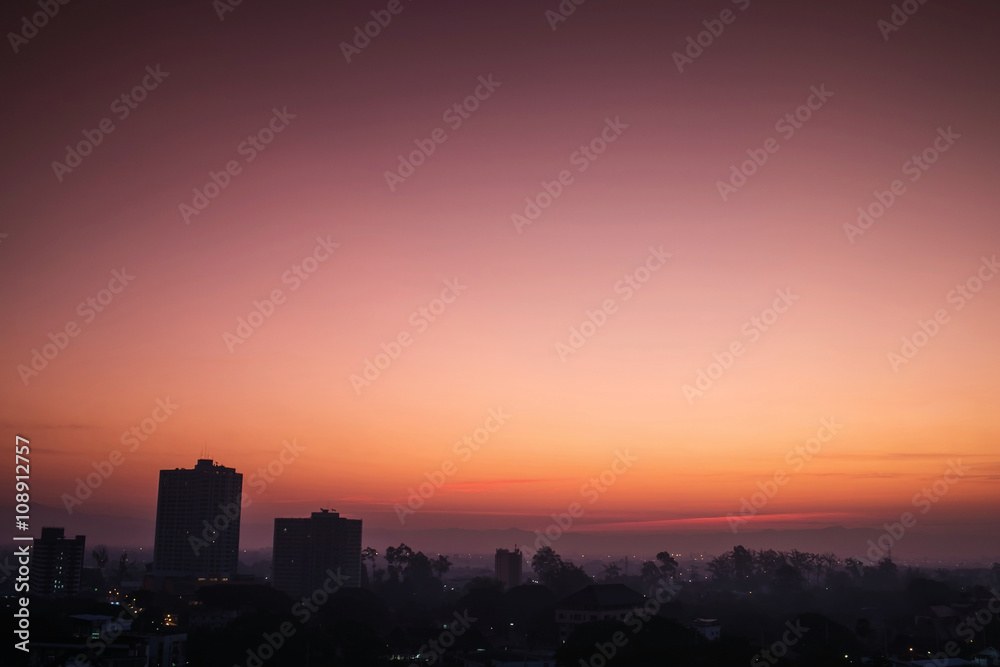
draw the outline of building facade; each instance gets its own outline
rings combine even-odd
[[[242,474],[208,459],[199,459],[194,469],[160,470],[155,533],[153,575],[167,577],[189,577],[227,579],[237,574],[240,529],[242,486]]]
[[[63,528],[42,527],[41,538],[34,538],[31,559],[31,585],[33,593],[48,596],[73,596],[79,594],[85,556],[85,536],[79,535],[72,539],[65,537]]]
[[[584,624],[604,620],[613,620],[622,621],[636,609],[643,606],[645,599],[643,595],[620,583],[596,584],[590,585],[556,603],[556,621],[559,628],[559,640],[565,642],[576,628]]]
[[[496,579],[502,582],[507,590],[522,583],[522,577],[523,561],[522,552],[515,547],[513,551],[503,548],[497,549],[495,556],[495,573]]]
[[[324,509],[319,512],[313,512],[309,518],[275,518],[272,563],[274,587],[296,597],[311,594],[320,588],[335,585],[360,586],[362,523],[360,519],[344,519],[336,512]]]

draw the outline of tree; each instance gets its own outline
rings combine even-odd
[[[788,559],[790,565],[797,570],[804,576],[812,567],[816,559],[816,555],[806,552],[801,552],[794,548],[790,553]]]
[[[389,577],[391,581],[398,581],[401,572],[408,564],[413,555],[412,549],[404,543],[400,543],[399,547],[388,547],[385,556]]]
[[[372,573],[371,580],[373,583],[375,579],[375,564],[378,553],[373,547],[367,547],[362,550],[361,555],[362,564],[367,560],[371,562]]]
[[[593,583],[593,579],[580,567],[572,563],[564,563],[558,572],[554,580],[549,583],[552,590],[559,596],[565,596],[575,592]]]
[[[642,582],[646,589],[652,589],[660,581],[662,574],[660,567],[655,563],[651,561],[645,561],[642,565],[640,576]]]
[[[418,551],[406,558],[405,565],[402,571],[403,579],[409,581],[418,581],[423,582],[434,577],[432,562],[426,555]]]
[[[581,568],[572,563],[566,563],[561,558],[551,547],[546,546],[538,550],[532,557],[532,567],[537,575],[540,582],[551,590],[558,596],[565,596],[593,582],[589,575]]]
[[[835,569],[839,562],[838,557],[832,551],[816,556],[817,578],[816,576],[817,584],[819,583],[821,571],[828,574]]]
[[[752,575],[753,569],[753,555],[743,545],[738,545],[733,548],[732,552],[733,575],[739,583],[747,583]]]
[[[399,572],[398,567],[396,564],[397,559],[395,547],[389,546],[386,550],[384,558],[385,558],[387,570],[390,581],[398,581],[399,577]]]
[[[864,575],[864,567],[862,561],[853,557],[848,557],[845,561],[845,567],[854,579],[861,579]]]
[[[127,550],[123,550],[119,558],[117,566],[115,568],[115,579],[119,585],[128,575],[134,564],[130,560]]]
[[[785,554],[771,549],[753,552],[755,561],[755,571],[757,576],[764,580],[770,580],[774,575],[778,568],[786,563]]]
[[[727,552],[719,556],[714,558],[708,563],[707,567],[714,582],[727,582],[731,580],[734,573],[732,552]]]
[[[661,564],[661,571],[668,576],[673,576],[678,568],[678,564],[668,551],[662,551],[656,554],[656,558]]]
[[[621,569],[616,562],[604,566],[604,581],[608,583],[613,583],[621,581],[622,575]]]
[[[549,546],[545,546],[535,552],[531,560],[532,569],[536,574],[540,582],[544,583],[546,579],[550,579],[555,576],[563,565],[561,557]]]
[[[106,546],[102,544],[103,545],[98,545],[92,550],[91,557],[97,565],[99,570],[103,573],[103,569],[108,562],[109,558]]]
[[[444,574],[449,570],[452,564],[451,563],[447,556],[439,555],[438,558],[431,562],[431,569],[437,578],[443,578]]]

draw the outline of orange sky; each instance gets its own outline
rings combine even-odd
[[[914,506],[911,499],[959,458],[971,469],[926,516],[926,525],[961,521],[996,526],[1000,494],[996,420],[1000,280],[990,281],[960,308],[952,292],[1000,250],[996,215],[997,85],[978,73],[990,38],[983,19],[932,3],[886,43],[874,26],[880,13],[862,5],[846,19],[832,9],[753,6],[683,74],[670,58],[711,12],[689,2],[650,26],[629,10],[587,5],[554,33],[529,5],[447,12],[413,6],[350,65],[336,51],[365,13],[309,6],[278,17],[247,4],[219,25],[211,15],[189,25],[190,8],[121,16],[118,28],[75,8],[87,31],[54,24],[16,59],[22,95],[3,112],[19,133],[2,175],[8,185],[3,229],[0,418],[7,432],[32,438],[33,501],[52,507],[116,448],[125,462],[76,512],[150,517],[160,468],[191,467],[203,452],[250,477],[293,439],[305,449],[256,498],[248,517],[259,521],[329,505],[384,529],[401,526],[392,508],[448,461],[456,469],[405,525],[409,529],[434,526],[543,529],[545,516],[581,499],[581,487],[627,448],[637,460],[590,506],[583,525],[645,531],[668,527],[727,531],[724,517],[781,470],[790,477],[763,509],[773,526],[878,526]],[[171,74],[61,183],[50,165],[156,62]],[[447,128],[448,139],[392,193],[383,175],[437,127]],[[157,21],[188,27],[187,41],[127,38],[116,53],[92,48],[111,33]],[[724,203],[715,185],[770,136],[780,149]],[[243,170],[187,225],[177,207],[234,158]],[[843,229],[896,178],[908,189],[870,229],[850,243]],[[510,219],[566,168],[574,181],[520,234]],[[441,114],[492,74],[501,84],[458,129],[449,129]],[[835,94],[787,141],[774,126],[822,84]],[[911,360],[894,371],[888,356],[941,308],[949,318]],[[295,116],[252,162],[242,163],[239,143],[267,125],[275,107]],[[232,353],[224,336],[277,288],[284,300]],[[962,136],[915,182],[902,169],[948,126]],[[180,406],[133,452],[118,440],[167,397]],[[561,360],[558,345],[609,299],[615,310],[578,351]],[[689,402],[683,389],[736,341],[744,350],[709,388]],[[17,370],[72,320],[81,330],[36,376]],[[79,307],[123,268],[136,277],[91,322]],[[798,472],[786,458],[829,418],[844,425]],[[351,379],[403,332],[410,342],[377,378],[356,392]],[[453,447],[499,408],[511,416],[466,461]],[[573,153],[600,135],[608,117],[629,126],[582,172]],[[647,261],[651,246],[671,255],[637,290],[619,283]],[[298,284],[286,274],[317,250],[318,238],[340,245]],[[799,297],[764,331],[748,336],[781,289]],[[433,321],[421,314],[455,280],[464,287]],[[260,35],[273,21],[276,44],[259,51]],[[54,56],[77,53],[71,74]]]

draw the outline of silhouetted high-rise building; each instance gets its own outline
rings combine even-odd
[[[237,574],[242,488],[242,474],[207,459],[199,459],[194,469],[160,470],[155,534],[153,574],[159,576],[172,576],[218,578],[228,578]]]
[[[73,596],[79,594],[85,553],[85,536],[79,535],[72,539],[65,537],[63,528],[42,527],[41,538],[34,538],[31,559],[31,592],[41,595],[62,596]]]
[[[336,512],[324,509],[319,512],[313,512],[310,518],[275,518],[272,562],[274,587],[293,596],[311,595],[314,591],[326,585],[360,586],[362,523],[360,519],[344,519]],[[337,576],[332,583],[326,583],[332,574]]]
[[[495,575],[498,580],[504,583],[506,589],[522,584],[522,569],[523,565],[522,552],[515,547],[513,551],[503,548],[497,549],[495,557]]]

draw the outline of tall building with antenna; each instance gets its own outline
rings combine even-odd
[[[522,584],[522,577],[523,561],[522,552],[515,546],[513,551],[503,548],[498,548],[495,555],[495,573],[496,579],[504,583],[506,589]]]
[[[208,459],[199,459],[193,469],[160,470],[154,545],[153,575],[165,577],[193,577],[209,579],[229,579],[237,574],[240,529],[242,488],[242,474]]]

